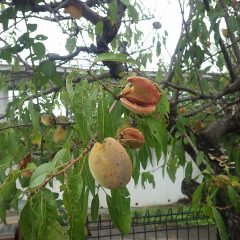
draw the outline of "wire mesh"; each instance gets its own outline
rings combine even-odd
[[[149,210],[143,213],[135,212],[132,217],[132,223],[130,231],[128,235],[123,236],[110,219],[99,216],[98,220],[95,222],[88,220],[89,239],[114,240],[128,240],[132,239],[141,240],[216,240],[216,229],[213,222],[209,218],[204,215],[202,211],[193,212],[191,208],[185,209],[181,208],[177,211],[173,211],[171,208],[163,212],[159,209],[153,212]]]

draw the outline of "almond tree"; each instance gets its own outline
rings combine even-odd
[[[1,0],[0,56],[12,69],[11,73],[1,72],[0,89],[11,90],[16,93],[9,102],[6,113],[1,116],[0,131],[0,219],[6,223],[6,210],[11,209],[18,210],[18,201],[24,197],[28,198],[21,212],[19,227],[19,233],[26,239],[68,239],[61,225],[68,223],[67,233],[70,239],[85,239],[87,234],[85,227],[89,195],[92,195],[91,214],[94,221],[97,217],[99,205],[98,188],[111,188],[111,194],[106,194],[110,217],[122,233],[128,233],[131,224],[130,199],[126,184],[132,176],[136,184],[140,181],[152,181],[152,175],[148,172],[140,172],[140,167],[146,168],[154,149],[160,167],[174,180],[177,167],[185,167],[185,178],[182,184],[182,192],[192,199],[193,209],[200,208],[216,222],[219,239],[238,239],[240,235],[239,194],[240,185],[239,142],[240,117],[239,104],[240,74],[239,21],[239,3],[235,0],[178,1],[180,11],[182,15],[182,29],[170,63],[166,65],[162,56],[162,51],[166,46],[167,32],[160,33],[161,23],[153,20],[153,16],[147,10],[143,2],[124,0],[67,0],[63,1],[31,0]],[[43,21],[47,29],[53,23],[66,41],[63,45],[69,54],[53,53],[45,41],[49,38],[39,31],[39,26]],[[142,22],[150,22],[154,32],[150,47],[144,48],[144,29],[138,26]],[[119,167],[113,167],[113,158],[117,158],[107,144],[113,144],[122,165],[122,159],[129,172],[125,172]],[[145,70],[148,63],[158,58],[157,72],[150,76]],[[193,164],[200,169],[203,177],[202,182],[192,176]],[[56,180],[60,182],[61,199],[50,188]],[[69,63],[73,65],[71,71],[60,73],[58,68]],[[66,109],[67,114],[63,115],[54,114],[57,107]],[[105,172],[101,164],[106,160],[109,171]],[[88,69],[82,69],[82,64],[88,62]],[[186,153],[190,155],[192,162],[186,161]],[[56,43],[62,43],[62,40],[56,39]]]

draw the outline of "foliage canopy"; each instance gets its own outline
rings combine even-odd
[[[85,227],[89,197],[92,196],[91,213],[93,219],[97,219],[99,204],[98,192],[99,188],[91,174],[88,163],[88,154],[93,145],[93,141],[101,141],[107,137],[117,138],[119,130],[127,126],[134,126],[141,130],[145,137],[145,144],[138,150],[127,149],[133,165],[132,177],[136,185],[140,180],[143,186],[147,181],[155,185],[151,172],[141,172],[140,167],[145,169],[152,159],[152,151],[156,154],[159,166],[174,180],[177,167],[185,167],[185,178],[182,185],[182,192],[191,198],[194,209],[202,207],[207,215],[214,219],[219,230],[219,239],[238,239],[240,232],[239,226],[240,156],[239,138],[240,120],[239,96],[240,82],[239,14],[240,6],[236,0],[202,0],[178,1],[182,19],[182,29],[170,63],[166,65],[162,56],[168,36],[167,31],[160,31],[162,26],[145,8],[143,2],[124,0],[74,0],[64,1],[30,0],[1,1],[0,20],[1,24],[0,49],[0,57],[12,70],[1,73],[0,90],[13,91],[13,97],[9,102],[5,113],[0,116],[0,217],[2,222],[6,222],[6,211],[10,209],[18,210],[19,199],[28,198],[21,212],[20,226],[24,239],[86,239],[87,233]],[[136,114],[124,108],[119,101],[121,91],[127,82],[126,78],[133,75],[147,76],[161,89],[161,99],[155,112],[147,116]],[[130,197],[127,187],[122,187],[105,194],[110,214],[115,224],[123,233],[127,233],[131,225]],[[52,53],[47,43],[48,36],[41,33],[38,28],[41,21],[61,30],[67,41],[63,45],[67,54]],[[144,33],[139,24],[150,21],[154,32],[150,47],[144,48]],[[193,161],[202,173],[203,181],[198,181],[192,177]],[[154,74],[143,71],[157,58],[157,70]],[[56,180],[60,183],[59,192],[55,193],[51,189]],[[63,73],[59,70],[70,63],[71,67]],[[56,114],[57,109],[66,109],[66,114]],[[192,162],[185,161],[186,152],[191,156]],[[67,236],[61,225],[68,224]],[[81,67],[88,62],[87,70]]]

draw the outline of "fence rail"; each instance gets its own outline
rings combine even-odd
[[[216,229],[213,222],[209,218],[204,215],[202,211],[193,212],[192,209],[188,209],[180,208],[177,212],[170,209],[166,212],[162,212],[160,209],[154,212],[148,210],[143,214],[136,211],[132,217],[132,225],[129,234],[125,236],[122,235],[110,219],[102,218],[100,215],[96,222],[88,221],[88,227],[90,235],[88,239],[114,240],[118,240],[122,239],[126,240],[130,239],[143,240],[216,240]]]
[[[182,208],[175,210],[171,209],[161,211],[160,209],[156,210],[136,211],[132,216],[132,223],[130,231],[128,235],[123,236],[115,226],[109,217],[103,216],[100,215],[96,222],[91,221],[91,219],[88,219],[87,225],[89,232],[88,240],[98,239],[103,240],[128,240],[132,239],[137,240],[216,240],[216,228],[212,220],[205,216],[202,211],[193,212],[191,208]],[[9,240],[13,240],[15,231],[18,223],[15,224],[5,225],[0,224],[0,239]]]

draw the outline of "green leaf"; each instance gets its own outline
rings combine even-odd
[[[204,153],[201,151],[199,151],[196,158],[196,162],[197,166],[199,166],[203,163],[204,159]]]
[[[29,102],[28,106],[29,108],[31,119],[33,127],[33,129],[37,130],[39,129],[39,125],[40,113],[34,109],[34,105],[32,100],[32,98]]]
[[[237,192],[232,186],[228,185],[227,188],[229,198],[231,203],[234,207],[237,211],[238,210],[239,204],[239,196]]]
[[[36,35],[35,40],[42,41],[46,40],[49,38],[46,36],[41,34],[37,34],[39,35]]]
[[[76,47],[77,40],[76,37],[71,37],[67,39],[65,46],[66,50],[70,53],[72,53]]]
[[[85,196],[84,192],[83,181],[78,172],[77,174],[71,175],[70,175],[66,186],[63,195],[63,202],[68,214],[69,218],[69,227],[68,231],[69,239],[74,240],[84,240],[86,239],[85,230],[86,214],[83,208],[86,204],[86,199],[84,202],[84,196]]]
[[[12,53],[11,48],[7,47],[3,47],[5,48],[0,49],[0,57],[4,60],[5,60],[9,63],[11,63],[12,59]]]
[[[14,198],[17,193],[16,182],[17,179],[20,173],[17,171],[12,171],[7,177],[3,183],[3,184],[0,185],[0,217],[2,222],[6,223],[6,209],[10,209],[11,208],[10,204],[11,202]]]
[[[199,185],[196,189],[193,194],[192,201],[192,206],[194,210],[195,210],[199,209],[200,205],[201,198],[204,185],[203,183]]]
[[[32,32],[36,31],[37,27],[37,24],[27,24],[27,29],[31,32]]]
[[[105,61],[109,61],[122,62],[126,62],[127,60],[127,56],[123,54],[109,53],[101,53],[103,54],[99,54],[94,60],[94,62]]]
[[[161,92],[161,97],[160,101],[157,106],[157,111],[163,115],[165,115],[169,113],[170,109],[170,107],[169,102],[165,93],[162,89]]]
[[[166,169],[169,177],[173,183],[175,182],[176,178],[176,174],[178,166],[178,159],[175,157],[171,158],[167,161],[167,167]]]
[[[70,101],[71,105],[73,104],[74,92],[75,94],[73,87],[72,79],[72,75],[70,74],[69,73],[66,79],[66,88]]]
[[[227,24],[229,28],[229,30],[234,32],[239,30],[239,19],[234,16],[229,16],[227,19]]]
[[[152,186],[154,189],[156,184],[155,183],[154,176],[148,171],[145,172],[142,172],[141,177],[141,184],[144,189],[146,189],[145,183],[148,182],[150,184],[152,184]]]
[[[92,221],[96,222],[98,217],[99,205],[99,197],[97,193],[95,196],[94,194],[94,196],[91,203],[91,215]]]
[[[88,112],[90,108],[92,112],[93,110],[93,106],[92,109],[90,104],[89,106],[88,88],[88,84],[86,81],[82,81],[76,86],[75,91],[73,102],[73,111],[75,115],[76,121],[76,127],[79,132],[80,138],[85,146],[88,142],[90,138],[90,132],[89,127],[90,121],[89,123],[90,116],[88,116]]]
[[[36,168],[36,169],[33,173],[30,179],[30,186],[28,187],[32,188],[36,187],[42,183],[44,183],[43,182],[47,176],[49,174],[54,171],[55,167],[55,162],[49,162],[47,163],[41,164],[40,166]]]
[[[162,151],[165,157],[167,156],[167,142],[168,144],[167,136],[167,132],[166,127],[167,129],[167,124],[166,124],[164,119],[163,118],[158,120],[159,119],[153,119],[155,118],[148,117],[147,120],[146,120],[152,135],[158,140],[161,146]]]
[[[35,239],[42,240],[47,239],[51,232],[53,227],[56,226],[57,212],[56,204],[53,193],[48,189],[41,189],[40,191],[29,197],[21,213],[20,220],[21,229],[25,240],[31,240]]]
[[[45,56],[46,50],[45,46],[44,44],[40,42],[37,42],[32,45],[32,46],[34,54],[40,59],[41,59]]]
[[[126,6],[131,5],[130,1],[128,0],[120,0],[122,3],[126,5]]]
[[[185,171],[185,177],[187,181],[190,181],[192,178],[192,170],[193,170],[192,166],[192,162],[190,160],[187,164]]]
[[[133,162],[133,166],[132,177],[134,180],[135,185],[137,185],[140,175],[140,162],[136,155],[138,154],[136,153],[131,156],[129,157],[131,158]]]
[[[5,174],[5,171],[8,167],[11,162],[12,158],[10,155],[5,155],[5,156],[1,158],[0,165],[0,174],[3,173]]]
[[[1,14],[0,19],[1,17],[1,22],[3,26],[3,30],[6,31],[8,30],[8,26],[9,22],[10,19],[15,18],[17,12],[16,8],[12,7],[8,7],[8,8],[2,11]]]
[[[71,198],[80,199],[81,194],[83,187],[83,182],[82,177],[78,174],[73,174],[75,175],[71,175],[69,179],[65,190],[65,194],[68,193]]]
[[[113,25],[116,21],[117,20],[118,8],[117,0],[112,0],[108,5],[108,17],[110,20]]]
[[[69,238],[67,237],[67,233],[64,228],[64,227],[59,224],[58,222],[54,222],[52,225],[51,231],[49,231],[49,233],[47,237],[47,240],[54,240],[52,239],[59,240],[57,239],[62,240],[68,240]]]
[[[70,159],[70,150],[66,148],[62,148],[64,149],[60,149],[55,155],[52,161],[53,163],[54,161],[55,165],[57,165],[68,162]]]
[[[111,190],[111,197],[107,194],[106,197],[109,213],[111,217],[113,222],[123,234],[127,234],[129,232],[131,225],[131,219],[130,204],[130,200],[129,193],[126,187],[122,187],[117,189]]]
[[[101,36],[103,31],[103,21],[98,21],[95,27],[95,34],[99,36]]]
[[[100,98],[98,104],[98,130],[101,137],[103,140],[106,136],[107,137],[113,136],[113,131],[111,114],[109,112],[109,106],[106,101],[106,93],[102,90],[100,94]]]
[[[82,177],[84,181],[84,182],[89,189],[92,195],[94,196],[95,194],[95,181],[89,169],[89,165],[88,163],[87,156],[81,161],[82,163],[83,164],[84,164],[82,173]],[[82,165],[81,166],[82,168]]]
[[[46,60],[48,61],[41,62],[37,69],[47,77],[51,77],[56,74],[56,67],[54,62],[52,61]]]
[[[223,219],[221,215],[218,210],[214,207],[211,207],[213,215],[214,220],[216,224],[219,234],[221,240],[228,240],[226,229]]]
[[[146,144],[144,144],[137,153],[137,157],[138,155],[137,159],[141,164],[141,165],[145,171],[146,167],[147,168],[148,159],[149,157],[147,148]]]
[[[18,38],[19,43],[23,44],[25,46],[23,47],[29,49],[32,45],[34,43],[34,39],[32,38],[30,38],[29,33],[30,32],[27,32],[23,34]]]
[[[138,22],[139,18],[138,12],[137,12],[136,8],[131,5],[127,5],[128,12],[128,16],[135,22]]]

